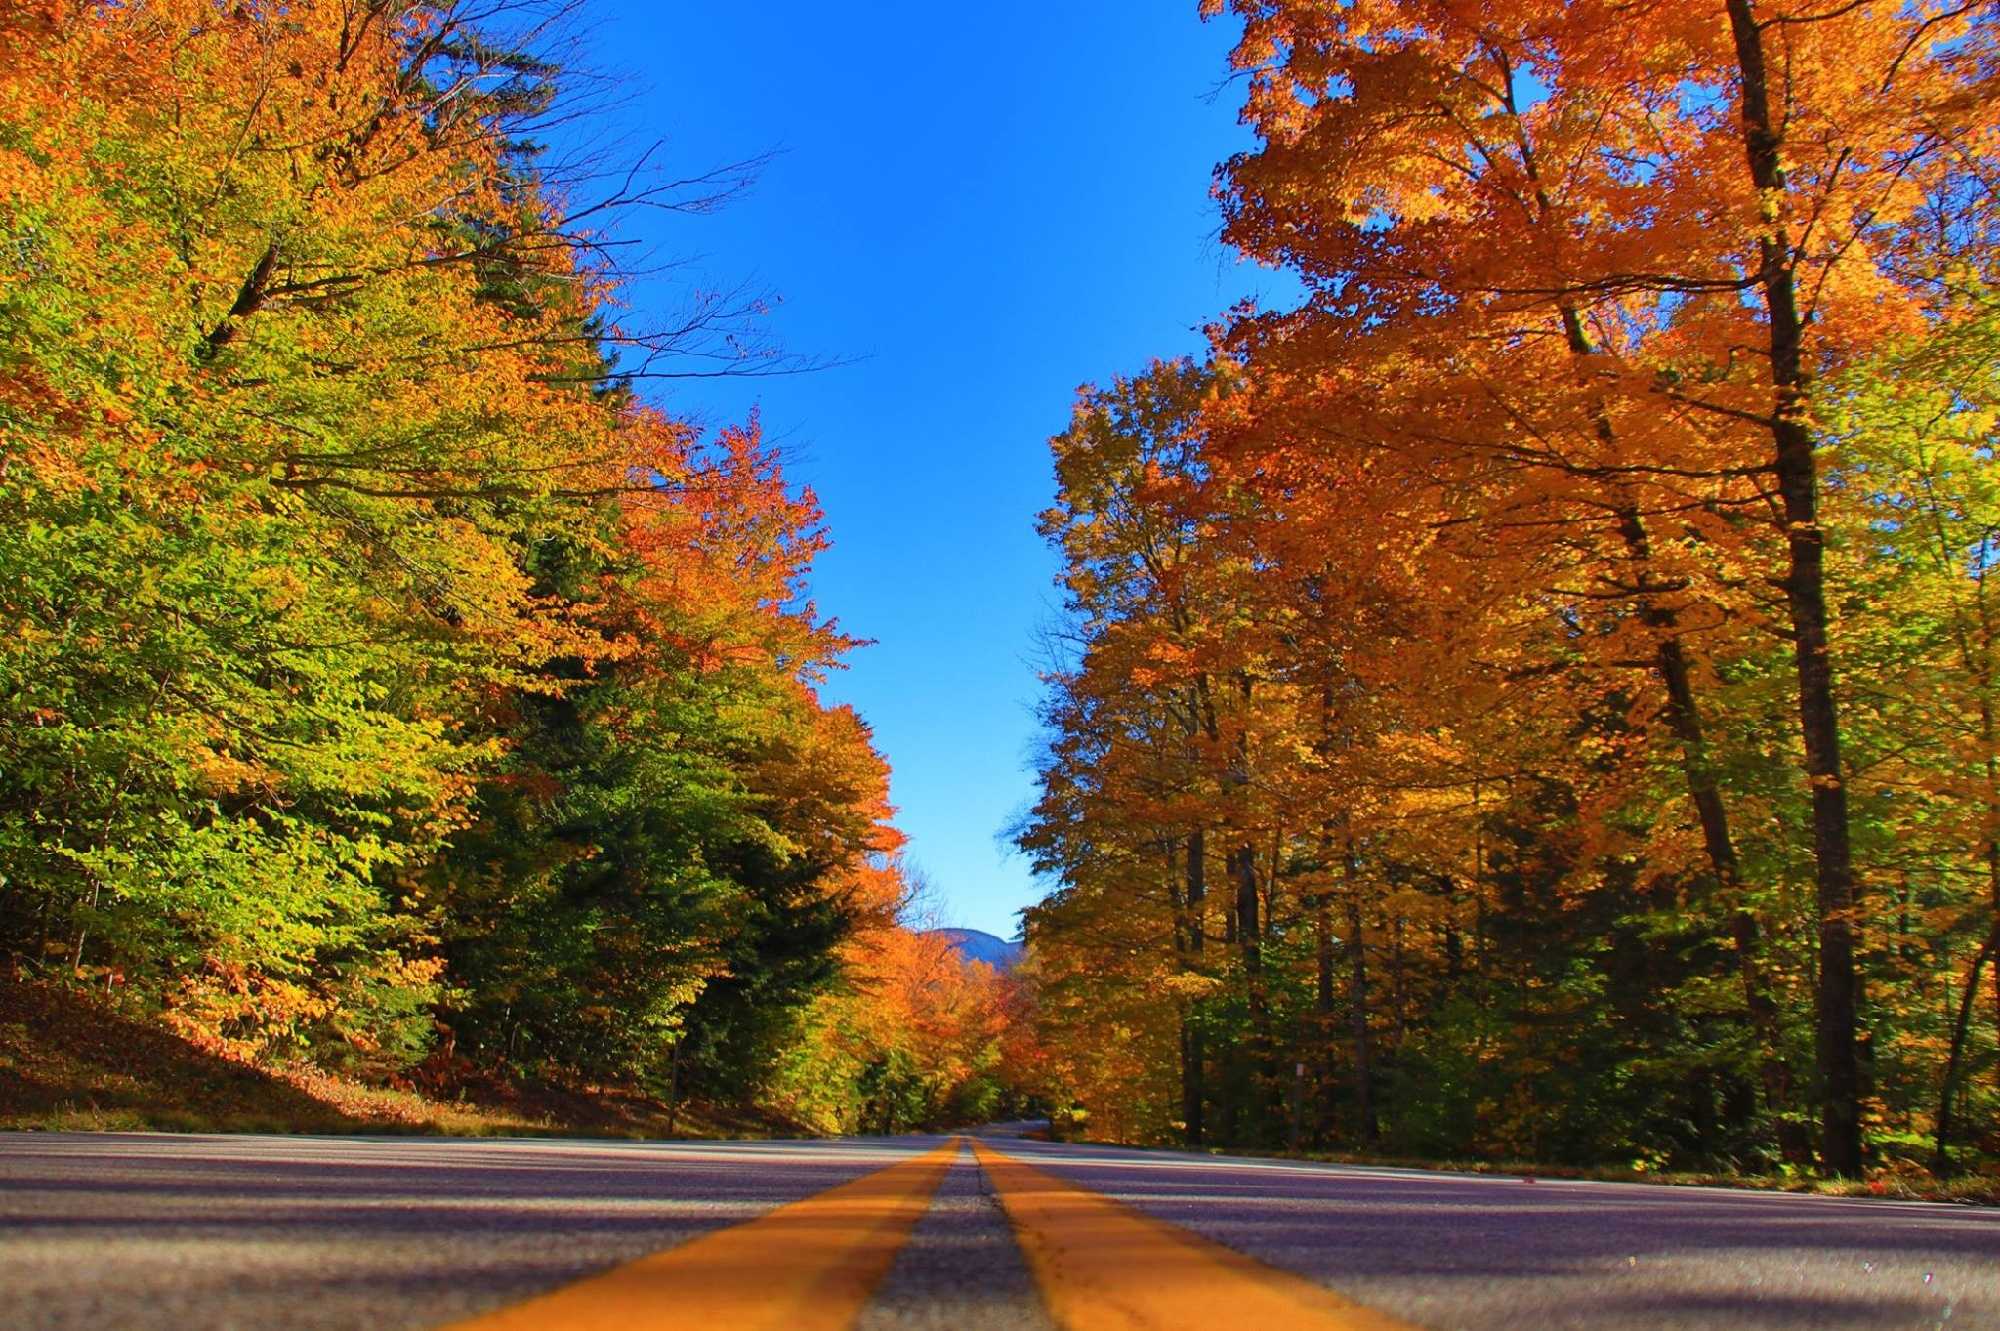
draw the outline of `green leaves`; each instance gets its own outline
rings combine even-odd
[[[346,7],[313,1],[217,23],[208,0],[139,6],[58,5],[47,19],[2,18],[13,58],[0,76],[0,683],[0,944],[34,967],[97,978],[242,1053],[312,1058],[386,1076],[422,1059],[444,1028],[459,1055],[523,1070],[655,1083],[678,1047],[732,1088],[755,1085],[792,1019],[834,976],[833,951],[858,914],[844,893],[859,865],[888,846],[885,770],[861,726],[818,703],[813,683],[849,643],[801,605],[821,521],[750,427],[714,438],[598,385],[615,376],[601,249],[539,189],[522,121],[547,109],[555,69],[485,32],[451,0],[389,7],[357,27]]]

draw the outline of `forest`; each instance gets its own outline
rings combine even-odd
[[[803,1132],[892,1132],[1046,1110],[1057,1133],[1124,1143],[1837,1178],[2000,1171],[2000,259],[2000,15],[1951,0],[1202,0],[1235,42],[1217,94],[1238,106],[1246,148],[1214,169],[1224,246],[1286,280],[1297,299],[1217,310],[1198,354],[1097,371],[1051,444],[1055,495],[1038,528],[1060,566],[1061,611],[1047,638],[1032,799],[1008,834],[1044,883],[1012,972],[967,963],[923,917],[872,730],[826,686],[860,644],[811,595],[829,523],[752,414],[718,428],[676,395],[687,380],[813,369],[762,339],[756,299],[686,286],[676,309],[638,303],[623,217],[722,210],[758,169],[564,150],[592,97],[572,32],[587,0],[0,0],[0,984],[75,995],[234,1062],[443,1094],[496,1079],[752,1108]]]
[[[64,984],[232,1059],[446,1090],[476,1075],[634,1088],[662,1100],[757,1104],[808,1130],[888,1130],[991,1113],[1007,995],[994,975],[905,923],[912,888],[887,800],[888,769],[862,719],[819,693],[854,643],[808,597],[811,566],[830,538],[813,494],[789,482],[754,418],[717,430],[675,414],[660,389],[678,379],[770,368],[743,302],[690,289],[676,312],[627,309],[618,219],[636,209],[703,214],[730,198],[755,164],[675,171],[549,148],[590,103],[573,54],[574,0],[6,1],[0,3],[0,951],[9,983]]]
[[[1793,1175],[1990,1170],[2000,1158],[2000,605],[1996,605],[2000,34],[1993,6],[1938,0],[1508,0],[1205,0],[1208,17],[1241,26],[1226,83],[1251,143],[1215,171],[1225,244],[1298,282],[1296,307],[1220,312],[1206,353],[1085,386],[1053,448],[1058,494],[1040,527],[1061,562],[1065,604],[1046,670],[1038,799],[1015,833],[1055,889],[1026,915],[1040,1087],[1076,1134],[1135,1142]]]

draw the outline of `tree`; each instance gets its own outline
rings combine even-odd
[[[1860,1169],[1851,850],[1826,611],[1813,431],[1804,413],[1807,384],[1863,350],[1874,331],[1915,314],[1922,295],[1892,261],[1929,200],[1952,198],[1978,177],[1962,150],[1980,139],[1985,30],[1960,6],[1858,6],[1827,14],[1731,2],[1710,16],[1681,5],[1585,6],[1332,5],[1244,0],[1237,65],[1252,75],[1245,115],[1265,144],[1227,166],[1228,238],[1259,258],[1296,265],[1318,293],[1310,309],[1370,325],[1450,321],[1468,308],[1515,322],[1500,354],[1560,340],[1583,374],[1515,379],[1545,388],[1578,377],[1596,421],[1613,422],[1621,395],[1687,427],[1663,452],[1660,433],[1607,428],[1586,470],[1665,490],[1679,502],[1650,511],[1692,514],[1740,501],[1746,481],[1766,506],[1798,674],[1795,703],[1812,818],[1819,905],[1819,1072],[1824,1159],[1839,1174]],[[1698,538],[1749,562],[1768,562],[1728,522],[1704,522]],[[1521,420],[1508,446],[1554,451],[1565,466],[1573,435],[1546,436]],[[1691,733],[1696,802],[1713,805]],[[1484,355],[1495,346],[1477,338],[1450,346]],[[1643,576],[1648,618],[1662,615]],[[1718,877],[1729,859],[1711,834]],[[1710,498],[1681,483],[1725,489]]]
[[[707,297],[652,331],[613,321],[615,216],[635,205],[702,212],[741,184],[744,166],[666,183],[642,160],[608,194],[534,146],[565,101],[567,0],[310,0],[277,8],[178,0],[117,4],[0,4],[0,247],[20,259],[0,282],[0,617],[0,939],[20,967],[102,984],[235,1053],[430,1076],[489,1071],[749,1099],[764,1093],[805,1012],[852,964],[843,943],[878,911],[854,886],[894,846],[884,765],[862,720],[818,696],[826,674],[853,645],[807,598],[811,564],[827,540],[816,501],[790,484],[754,423],[710,435],[646,398],[646,384],[690,370],[770,368],[755,342],[734,360],[739,308]]]

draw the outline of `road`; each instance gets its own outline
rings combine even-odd
[[[2000,1213],[1968,1207],[1424,1173],[1056,1145],[1006,1136],[757,1143],[662,1143],[31,1134],[0,1136],[0,1327],[177,1330],[454,1327],[461,1331],[688,1328],[1162,1331],[1175,1328],[1340,1331],[1410,1328],[1981,1328],[2000,1331]]]

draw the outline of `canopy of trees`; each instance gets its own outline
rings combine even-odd
[[[978,1108],[991,1093],[997,981],[944,962],[896,922],[905,902],[883,763],[858,716],[820,701],[817,686],[853,644],[804,597],[825,533],[814,497],[789,485],[754,423],[708,434],[648,403],[649,379],[728,369],[735,310],[703,299],[661,329],[620,324],[611,219],[626,206],[702,211],[731,188],[732,171],[663,186],[642,173],[554,167],[536,141],[567,113],[558,0],[307,0],[279,5],[191,0],[0,0],[0,792],[0,943],[19,970],[76,976],[242,1057],[303,1058],[376,1076],[467,1066],[785,1102],[810,1119],[911,1123]]]
[[[1027,919],[1045,1088],[1107,1137],[1669,1165],[1860,1169],[1892,1155],[1947,1169],[2000,1151],[2000,778],[1993,573],[2000,310],[1995,271],[2000,25],[1990,4],[1689,0],[1207,0],[1242,25],[1233,61],[1255,147],[1218,168],[1227,241],[1302,283],[1298,309],[1233,312],[1206,363],[1170,362],[1083,392],[1054,449],[1059,495],[1042,528],[1062,559],[1069,614],[1048,682],[1040,797],[1018,839],[1059,886]]]

